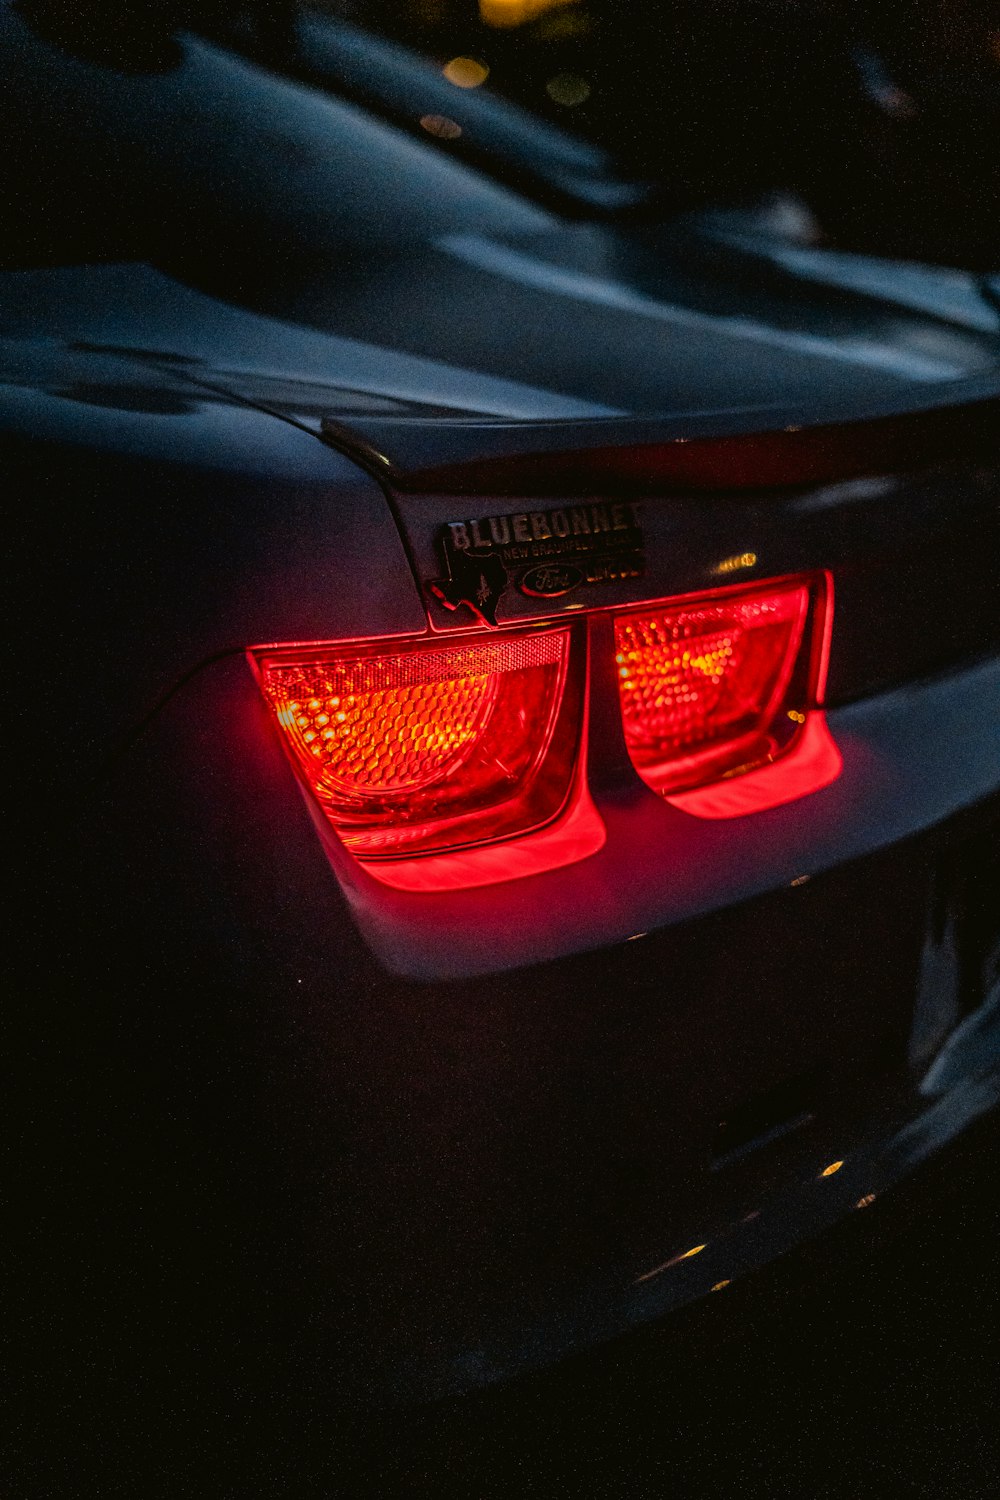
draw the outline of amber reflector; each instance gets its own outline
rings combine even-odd
[[[663,794],[702,785],[774,760],[792,747],[808,706],[809,672],[797,671],[810,611],[810,585],[800,580],[721,598],[717,595],[623,615],[615,621],[616,661],[626,744],[634,766],[649,785]]]
[[[490,640],[374,652],[352,647],[318,646],[252,653],[261,685],[300,774],[349,849],[369,858],[453,849],[526,831],[556,816],[568,794],[577,747],[578,715],[566,701],[571,632],[563,628]]]

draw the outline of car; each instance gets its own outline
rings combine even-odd
[[[1000,1089],[1000,310],[976,275],[801,243],[733,204],[671,206],[591,142],[442,76],[437,64],[331,20],[313,21],[310,68],[172,25],[135,31],[102,12],[37,3],[3,6],[8,217],[0,278],[2,440],[8,491],[10,774],[24,868],[10,897],[17,1154],[25,1187],[17,1286],[27,1365],[67,1402],[132,1400],[156,1370],[188,1392],[293,1378],[342,1399],[418,1402],[508,1379],[726,1290],[874,1200],[996,1106]],[[342,81],[346,57],[381,72],[363,104]]]

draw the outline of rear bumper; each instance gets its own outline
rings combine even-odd
[[[427,1402],[520,1376],[599,1343],[606,1342],[732,1286],[856,1212],[865,1209],[1000,1104],[1000,991],[996,986],[948,1061],[962,1076],[935,1099],[915,1094],[910,1109],[888,1126],[883,1119],[845,1157],[818,1167],[811,1174],[797,1173],[748,1214],[725,1226],[710,1241],[676,1245],[663,1263],[638,1272],[634,1264],[624,1264],[573,1290],[572,1300],[547,1308],[545,1318],[519,1324],[512,1318],[494,1330],[490,1341],[473,1347],[441,1346],[416,1358],[402,1356],[380,1383],[397,1403]]]
[[[287,1349],[288,1325],[301,1329],[295,1352],[317,1383],[344,1377],[379,1398],[424,1399],[504,1379],[679,1308],[807,1240],[893,1183],[997,1103],[998,823],[997,662],[832,712],[846,772],[828,791],[730,826],[728,893],[663,920],[640,941],[597,942],[584,893],[569,935],[537,893],[508,892],[544,961],[507,967],[522,930],[498,916],[479,932],[438,919],[439,954],[470,948],[476,960],[461,977],[402,978],[375,964],[332,874],[244,660],[236,658],[209,666],[172,698],[61,848],[45,901],[35,908],[45,946],[22,990],[39,1066],[50,1160],[37,1170],[37,1318],[45,1323],[64,1283],[76,1319],[89,1297],[134,1296],[133,1325],[163,1316],[203,1352],[256,1329],[260,1350]],[[599,892],[626,909],[641,886],[623,856]],[[754,858],[771,858],[769,878],[739,886]],[[647,838],[636,810],[623,809],[621,833]],[[551,878],[586,875],[605,853]],[[839,823],[819,805],[836,792]],[[168,1279],[172,1302],[152,1292]]]

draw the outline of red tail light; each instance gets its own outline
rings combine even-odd
[[[300,774],[349,849],[365,859],[407,856],[468,846],[537,829],[557,816],[569,796],[577,756],[582,685],[570,626],[485,640],[424,644],[391,651],[346,646],[290,648],[253,654],[260,680]]]
[[[660,606],[619,616],[615,623],[616,657],[626,745],[635,768],[646,783],[663,795],[698,787],[774,761],[792,749],[816,696],[822,653],[810,640],[823,589],[820,582],[794,581]]]
[[[380,862],[375,872],[387,884],[417,890],[488,884],[575,862],[602,847],[605,827],[587,792],[584,747],[587,619],[460,639],[328,644],[254,649],[249,655],[300,778],[346,847],[362,860]],[[741,816],[806,795],[835,779],[841,762],[820,709],[829,641],[831,584],[822,574],[614,612],[619,697],[626,747],[641,780],[686,812],[711,819]]]

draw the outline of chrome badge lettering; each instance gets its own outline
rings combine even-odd
[[[429,592],[449,611],[467,605],[482,623],[496,628],[496,608],[512,578],[524,596],[545,599],[561,597],[580,587],[644,576],[644,543],[637,503],[599,501],[449,522],[443,527],[439,538],[448,576],[428,582]]]

